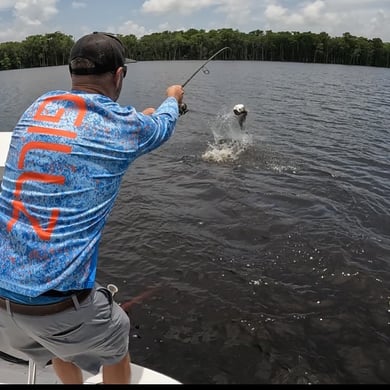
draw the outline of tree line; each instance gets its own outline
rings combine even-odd
[[[228,46],[232,50],[225,50],[217,59],[224,60],[259,61],[283,61],[386,67],[390,67],[390,43],[384,42],[379,38],[368,39],[364,37],[358,37],[346,32],[340,37],[331,37],[325,32],[320,33],[289,31],[278,32],[257,30],[246,33],[228,28],[207,31],[203,30],[191,29],[184,31],[167,31],[146,35],[139,38],[132,34],[126,35],[117,35],[123,43],[126,49],[126,56],[137,61],[149,61],[164,60],[168,61],[185,60],[206,60],[223,47]],[[67,65],[71,48],[75,41],[73,36],[58,32],[30,36],[20,42],[10,42],[0,43],[0,70]]]

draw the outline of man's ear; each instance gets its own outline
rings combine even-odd
[[[115,72],[115,83],[117,88],[121,88],[120,87],[122,80],[123,76],[122,75],[123,73],[121,67],[119,67]]]

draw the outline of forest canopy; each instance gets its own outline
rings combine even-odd
[[[386,67],[390,67],[390,43],[385,43],[379,38],[368,39],[364,37],[356,37],[347,32],[340,37],[331,37],[326,32],[316,33],[308,32],[286,31],[278,32],[257,30],[246,33],[227,28],[208,31],[191,29],[184,31],[167,31],[146,35],[139,38],[132,34],[128,35],[117,35],[123,43],[126,49],[126,56],[137,61],[146,61],[165,60],[169,61],[188,60],[204,60],[223,47],[228,46],[232,49],[225,51],[217,58],[221,60],[260,61],[284,61]],[[30,36],[20,42],[8,42],[0,43],[0,70],[67,65],[71,47],[74,43],[74,37],[58,32]]]

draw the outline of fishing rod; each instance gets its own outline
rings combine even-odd
[[[208,59],[182,84],[183,89],[206,65],[219,54],[225,50],[227,49],[231,49],[231,48],[227,46],[219,50]],[[180,115],[184,115],[188,110],[186,103],[181,103],[179,106],[179,113]],[[209,74],[209,72],[206,68],[204,71],[205,74]]]

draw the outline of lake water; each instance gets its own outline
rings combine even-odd
[[[179,119],[175,135],[158,150],[137,160],[124,177],[120,195],[106,228],[100,251],[99,282],[117,284],[117,301],[130,306],[131,332],[130,345],[133,361],[172,376],[184,383],[209,384],[386,384],[390,380],[390,69],[294,63],[211,61],[206,67],[209,73],[199,72],[186,87],[185,99],[190,111]],[[66,67],[0,72],[0,131],[10,131],[27,105],[47,89],[69,89],[70,83]],[[129,66],[120,103],[134,105],[137,109],[159,105],[169,84],[184,82],[203,63],[199,61],[181,62],[138,62]],[[244,103],[249,112],[244,131],[239,130],[231,109],[238,103]]]

